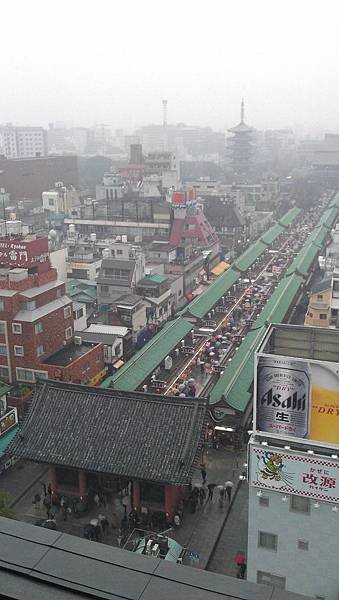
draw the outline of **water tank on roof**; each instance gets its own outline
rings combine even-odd
[[[75,225],[73,224],[69,224],[69,234],[72,238],[75,234]]]
[[[110,258],[111,256],[111,250],[108,248],[104,248],[102,252],[102,257],[105,258]]]
[[[94,244],[96,241],[97,237],[96,233],[91,233],[90,235],[90,239]]]
[[[122,235],[121,237],[121,241],[124,243],[127,243],[127,235]]]

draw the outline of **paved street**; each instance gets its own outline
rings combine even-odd
[[[248,516],[248,486],[246,481],[242,481],[240,485],[237,495],[235,499],[211,561],[208,567],[209,571],[221,573],[225,575],[236,576],[236,566],[233,559],[237,552],[241,550],[247,554],[247,538]]]

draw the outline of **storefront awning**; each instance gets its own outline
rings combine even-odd
[[[221,262],[212,269],[211,268],[211,273],[217,276],[226,271],[229,268],[230,264],[224,261],[221,261]]]

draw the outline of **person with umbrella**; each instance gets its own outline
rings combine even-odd
[[[244,579],[247,564],[246,561],[246,556],[244,552],[242,551],[238,551],[234,558],[234,562],[235,562],[238,568],[237,573],[237,578]]]

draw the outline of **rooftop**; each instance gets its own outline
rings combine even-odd
[[[43,361],[43,364],[61,366],[68,366],[72,362],[78,359],[90,350],[92,346],[86,345],[76,345],[72,343],[65,346],[60,350],[50,356]],[[96,344],[94,342],[93,346]]]
[[[128,551],[89,541],[21,522],[0,517],[0,567],[1,593],[7,598],[45,600],[89,600],[94,598],[110,600],[171,600],[175,597],[181,600],[297,600],[312,600],[304,596],[275,588],[270,585],[260,585],[213,573],[170,563],[159,558],[147,557]]]
[[[200,459],[207,423],[207,403],[204,399],[170,398],[150,394],[121,392],[46,380],[37,383],[29,415],[21,429],[20,436],[14,439],[9,451],[16,456],[36,461],[138,479],[178,485],[189,484]]]

